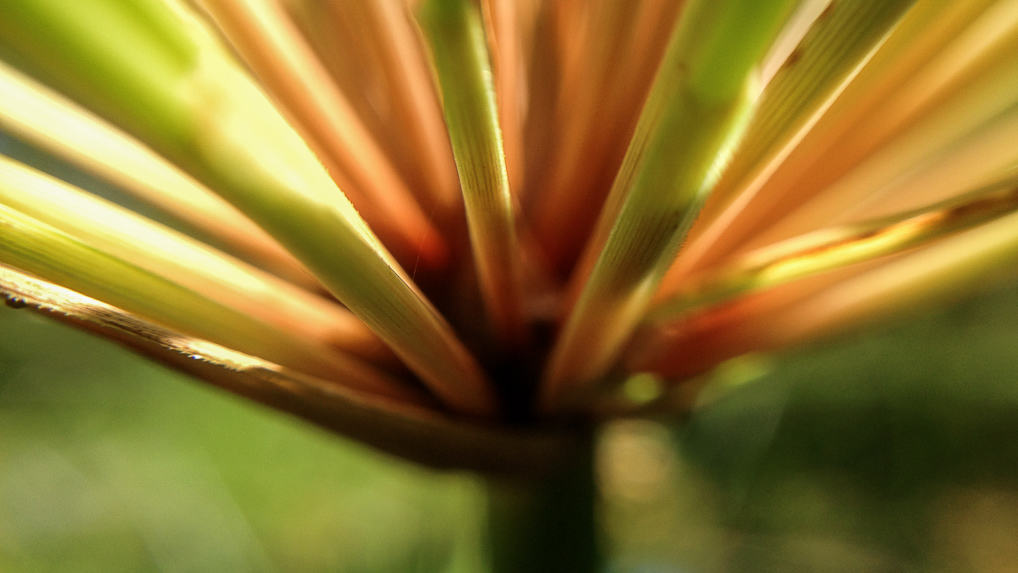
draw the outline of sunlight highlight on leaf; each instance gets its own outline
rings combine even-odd
[[[689,382],[671,413],[681,416],[702,392],[696,377],[738,356],[816,338],[909,304],[903,284],[915,288],[922,303],[1013,261],[1014,233],[1003,226],[1018,208],[1018,0],[640,0],[24,0],[0,3],[0,145],[14,160],[0,159],[0,287],[13,292],[4,272],[37,274],[43,290],[74,289],[115,314],[160,328],[160,340],[100,321],[70,321],[219,384],[223,369],[180,360],[180,349],[259,360],[287,372],[277,387],[245,370],[223,386],[319,422],[343,412],[360,421],[325,420],[325,425],[387,448],[412,425],[396,427],[419,413],[475,430],[560,429],[587,442],[594,425],[641,402],[660,406],[673,382]],[[394,432],[375,440],[360,430],[387,426]],[[296,381],[296,367],[316,375],[315,383]],[[23,166],[19,160],[51,171],[67,184]],[[368,395],[379,409],[348,407]],[[383,410],[385,423],[360,422]]]
[[[355,387],[402,399],[415,399],[415,392],[377,370],[353,358],[329,351],[308,341],[301,341],[251,317],[216,303],[195,292],[93,248],[56,229],[5,205],[0,205],[0,225],[5,239],[0,245],[0,262],[23,270],[156,321],[170,328],[289,366],[300,371],[330,379],[341,380]],[[107,279],[112,276],[119,277],[115,284]]]
[[[889,264],[882,265],[822,291],[786,310],[778,336],[778,343],[786,344],[816,337],[819,332],[836,332],[923,304],[951,298],[961,290],[977,288],[986,283],[986,277],[1004,271],[1018,260],[1018,216],[1013,214],[981,226]]]
[[[88,59],[94,66],[70,66],[53,81],[156,147],[258,223],[307,266],[333,294],[368,325],[446,402],[462,411],[480,413],[493,411],[493,399],[484,374],[449,326],[389,254],[302,143],[251,80],[222,53],[197,23],[148,0],[129,6],[114,0],[96,0],[85,8],[53,0],[41,0],[33,4],[0,5],[0,40],[43,73],[66,66],[72,53]],[[130,52],[117,49],[127,34],[133,43]],[[106,25],[90,25],[101,16]],[[115,21],[119,34],[109,33]]]
[[[391,360],[392,356],[377,338],[352,315],[337,305],[136,214],[8,159],[0,155],[0,203],[54,227],[95,248],[203,295],[222,305],[272,325],[297,338],[303,338],[369,359]]]
[[[502,136],[510,191],[518,196],[523,187],[522,176],[524,172],[523,126],[525,119],[526,71],[524,42],[529,39],[524,32],[528,22],[535,19],[539,4],[531,0],[483,0],[481,4],[492,71],[494,91],[496,98],[500,129]]]
[[[742,212],[741,207],[758,192],[759,184],[798,143],[851,78],[855,76],[915,0],[860,0],[830,2],[766,87],[759,110],[703,213],[705,228],[696,230],[682,258],[685,269],[703,259],[712,259],[728,245],[732,237],[746,234],[735,218]]]
[[[637,324],[705,198],[717,180],[729,154],[745,129],[759,94],[757,65],[790,10],[791,2],[729,3],[692,2],[685,10],[643,112],[636,133],[592,240],[573,280],[581,290],[557,340],[544,376],[542,402],[546,409],[560,404],[569,385],[589,384],[608,369]],[[726,67],[715,66],[720,50],[725,52]]]
[[[442,95],[442,103],[461,183],[474,260],[482,293],[496,334],[509,344],[518,344],[526,335],[522,308],[520,243],[517,238],[515,209],[509,187],[509,181],[490,68],[479,10],[470,0],[425,0],[418,9],[418,19],[427,38]]]
[[[0,129],[62,158],[184,222],[191,227],[268,266],[288,279],[313,288],[317,283],[298,262],[263,231],[225,202],[133,139],[93,115],[0,62],[0,90],[4,95],[4,104],[0,109]]]
[[[945,199],[954,189],[972,187],[1018,162],[1018,152],[1006,143],[1013,135],[1018,115],[1018,36],[1018,32],[989,53],[990,60],[978,73],[968,76],[965,87],[899,135],[872,153],[822,192],[788,209],[781,219],[743,243],[742,248],[752,248],[808,230],[815,221],[837,220],[853,210],[864,208],[885,197],[894,196],[900,201],[910,188],[913,204]],[[952,180],[961,178],[961,185],[951,185]],[[915,182],[921,182],[924,188],[918,188]],[[960,166],[966,167],[961,171],[953,171]]]
[[[202,0],[202,4],[232,44],[259,77],[318,155],[332,177],[372,228],[406,262],[418,257],[426,267],[443,267],[448,255],[444,240],[409,191],[396,170],[340,91],[333,89],[327,73],[276,0]]]
[[[750,253],[698,282],[690,282],[680,293],[659,304],[648,315],[649,321],[660,324],[678,319],[687,313],[700,311],[700,307],[721,304],[735,298],[777,286],[800,278],[899,253],[947,235],[963,231],[1013,213],[1018,209],[1018,183],[1013,175],[1006,180],[984,189],[964,194],[954,199],[915,211],[899,214],[876,220],[816,231]]]

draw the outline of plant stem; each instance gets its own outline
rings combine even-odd
[[[595,512],[597,495],[594,471],[594,441],[591,437],[565,458],[553,473],[510,480],[492,478],[488,484],[488,529],[491,569],[494,573],[525,572],[531,573],[569,571],[576,573],[594,572],[601,569],[602,561]]]

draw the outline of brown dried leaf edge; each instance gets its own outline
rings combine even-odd
[[[539,475],[554,468],[583,438],[582,432],[551,429],[525,431],[454,419],[439,412],[409,406],[345,388],[333,382],[297,373],[273,363],[199,339],[178,333],[112,306],[0,264],[0,292],[10,307],[24,307],[91,333],[107,338],[137,353],[220,388],[298,417],[330,431],[352,438],[379,450],[438,469],[459,469],[511,475]]]

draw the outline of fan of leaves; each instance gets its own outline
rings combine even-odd
[[[0,4],[0,131],[30,151],[0,159],[0,285],[11,306],[27,305],[115,340],[208,381],[401,455],[429,463],[492,469],[534,467],[550,460],[583,429],[606,417],[689,410],[701,373],[736,355],[793,344],[959,290],[1016,260],[1018,238],[1018,2],[671,0],[439,0],[366,2],[282,0],[30,0]],[[31,166],[54,161],[103,185],[69,184]],[[650,392],[626,392],[634,374]]]

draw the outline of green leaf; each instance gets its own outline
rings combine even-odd
[[[307,373],[380,394],[401,399],[416,400],[416,392],[360,361],[295,338],[269,325],[213,301],[193,291],[118,258],[102,252],[50,226],[5,205],[0,205],[0,262],[152,320],[172,329]]]
[[[750,253],[699,281],[687,285],[682,292],[657,305],[647,318],[655,324],[667,323],[708,306],[723,304],[734,299],[800,279],[863,262],[900,253],[951,234],[966,230],[1014,213],[1018,208],[1018,179],[1012,175],[1005,180],[965,194],[955,199],[904,213],[864,222],[820,230]]]
[[[786,238],[815,227],[817,221],[844,220],[863,209],[879,207],[901,210],[895,204],[918,205],[945,198],[946,194],[974,186],[1018,161],[1018,152],[1012,144],[1018,119],[1018,27],[1012,24],[1010,32],[976,50],[966,46],[974,59],[951,75],[960,76],[953,93],[942,95],[939,101],[921,116],[913,118],[895,133],[872,133],[869,126],[855,131],[869,132],[871,144],[854,133],[843,138],[842,147],[833,147],[830,159],[817,163],[808,173],[836,172],[838,176],[833,183],[786,202],[780,220],[766,219],[767,212],[755,214],[758,224],[752,238],[744,241],[739,249],[748,249]],[[879,110],[873,113],[876,127],[896,123],[891,113]],[[892,102],[891,111],[907,106],[906,102]],[[912,78],[921,85],[928,85],[928,77]],[[845,156],[854,156],[856,163],[840,163]]]
[[[774,154],[780,152],[783,142],[789,141],[832,96],[838,92],[861,67],[915,0],[855,0],[832,2],[820,16],[765,90],[756,113],[724,176],[722,185],[729,181],[740,181]]]
[[[41,0],[33,2],[0,3],[0,45],[52,83],[155,148],[254,220],[299,259],[341,301],[383,339],[437,395],[457,410],[479,414],[493,411],[493,395],[484,374],[445,321],[377,239],[304,144],[254,84],[194,18],[153,0],[72,2]]]
[[[247,0],[243,2],[212,0],[200,2],[233,47],[259,78],[260,84],[274,99],[357,209],[359,214],[394,252],[399,260],[430,269],[441,268],[447,263],[448,254],[444,239],[412,194],[378,140],[360,118],[346,97],[333,82],[328,72],[281,6],[274,0]]]
[[[697,233],[689,251],[683,253],[683,264],[688,266],[713,256],[745,237],[748,227],[732,225],[739,209],[725,210],[735,202],[742,207],[759,189],[754,187],[756,180],[771,171],[791,151],[811,125],[864,65],[916,0],[851,0],[830,2],[767,86],[759,104],[759,108],[717,187],[717,191],[704,213],[706,228]],[[928,2],[923,10],[935,11],[947,3]]]
[[[572,387],[589,384],[609,368],[649,304],[652,295],[749,120],[759,93],[757,65],[795,3],[788,1],[715,2],[704,0],[692,2],[686,7],[637,126],[636,132],[594,235],[574,280],[581,290],[556,343],[544,377],[542,398],[545,409],[559,406]]]
[[[265,266],[296,283],[316,288],[317,283],[298,262],[275,241],[235,209],[134,139],[97,117],[6,65],[0,61],[0,89],[4,94],[4,105],[0,107],[0,129],[107,182],[135,198],[168,214],[188,227]]]
[[[473,0],[425,0],[418,9],[418,19],[427,39],[442,96],[442,104],[462,189],[474,260],[482,293],[497,336],[507,343],[519,342],[524,336],[524,321],[521,308],[520,246],[516,234],[516,224],[488,54],[479,10]]]
[[[369,359],[392,358],[380,341],[355,317],[340,306],[255,268],[139,215],[6,158],[0,155],[0,203],[70,235],[96,249],[181,285],[238,312],[272,325],[296,339],[334,347]]]
[[[782,312],[781,321],[785,326],[775,344],[792,344],[880,320],[957,297],[959,293],[983,288],[995,278],[1007,278],[1018,259],[1018,216],[1014,213],[954,236],[855,276],[826,287]]]

